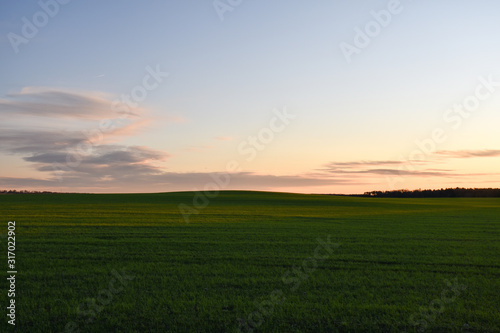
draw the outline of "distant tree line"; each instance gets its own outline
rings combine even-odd
[[[500,197],[500,189],[496,188],[461,188],[457,187],[457,188],[436,189],[436,190],[427,189],[423,190],[420,189],[416,190],[411,190],[405,189],[389,191],[377,191],[365,192],[362,196],[376,197],[399,198],[440,198],[444,197],[448,198],[455,197],[465,197],[469,198],[474,197]]]
[[[57,193],[59,192],[42,191],[38,191],[20,190],[0,190],[0,194],[50,194]]]

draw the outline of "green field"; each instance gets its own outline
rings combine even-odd
[[[246,192],[223,192],[185,223],[177,206],[182,203],[192,205],[194,193],[186,193],[100,195],[84,194],[0,195],[1,234],[7,234],[7,221],[16,221],[16,327],[7,324],[7,269],[3,270],[2,294],[3,320],[0,327],[3,332],[252,332],[305,332],[500,332],[500,199],[390,199]],[[3,266],[7,267],[7,238],[1,238]]]

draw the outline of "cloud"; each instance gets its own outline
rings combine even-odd
[[[36,170],[47,173],[49,179],[67,180],[68,184],[77,183],[76,179],[81,179],[85,185],[90,185],[92,181],[118,179],[132,175],[155,175],[164,171],[161,165],[169,157],[168,153],[141,146],[129,146],[111,143],[122,137],[135,135],[150,120],[141,117],[148,114],[145,110],[138,108],[130,108],[123,111],[123,105],[116,104],[109,95],[92,92],[74,92],[63,90],[40,88],[25,88],[21,92],[8,95],[6,99],[0,99],[0,117],[9,117],[9,127],[0,125],[0,153],[18,155],[25,161],[31,163]],[[37,116],[46,118],[48,122],[43,126],[26,121],[26,116]],[[70,126],[65,123],[61,123],[61,119],[71,119]],[[114,111],[116,105],[122,113]],[[42,184],[51,184],[44,180]],[[140,110],[141,118],[137,115]]]
[[[11,188],[37,190],[77,191],[106,192],[166,192],[170,191],[203,190],[207,184],[212,184],[210,188],[216,187],[217,179],[224,181],[229,178],[228,186],[219,187],[220,190],[236,189],[241,190],[270,190],[278,188],[311,187],[345,184],[351,184],[348,179],[321,178],[302,176],[286,176],[266,175],[244,172],[228,174],[224,173],[184,173],[162,172],[155,168],[146,168],[135,165],[128,165],[120,164],[119,168],[106,166],[101,169],[92,167],[89,171],[84,164],[77,169],[84,172],[65,175],[63,183],[55,179],[45,179],[0,177],[0,188]]]
[[[340,167],[347,167],[364,166],[368,166],[389,165],[398,165],[404,163],[400,161],[391,161],[385,160],[387,161],[362,161],[340,162],[334,162],[327,164],[328,169],[329,168]]]
[[[435,170],[437,169],[430,170],[418,171],[398,169],[393,169],[386,168],[382,169],[377,169],[355,170],[332,170],[329,172],[336,174],[361,174],[384,175],[398,175],[405,176],[403,175],[424,176],[432,176],[437,177],[448,176],[452,175],[451,172],[453,170]]]
[[[430,177],[450,177],[459,176],[453,170],[447,169],[431,169],[423,167],[430,162],[428,161],[412,161],[381,160],[377,161],[361,161],[339,162],[331,162],[318,171],[332,175],[350,177],[389,176],[407,176]]]
[[[465,158],[486,157],[499,157],[500,155],[500,150],[460,150],[458,151],[438,151],[437,150],[436,155],[449,158]]]
[[[39,153],[63,151],[72,147],[75,147],[86,140],[85,136],[82,132],[72,131],[53,131],[29,129],[10,128],[12,129],[0,129],[0,151],[7,152],[13,154],[34,154]]]
[[[28,87],[17,93],[11,93],[5,98],[0,99],[0,118],[27,116],[47,117],[56,118],[77,118],[93,120],[99,120],[105,117],[116,117],[119,109],[122,115],[133,117],[138,117],[144,110],[137,108],[128,108],[129,110],[123,111],[124,108],[120,108],[118,103],[108,98],[111,97],[101,93],[89,92],[73,92],[69,91],[45,88],[38,88]]]
[[[402,170],[406,162],[404,161],[387,160],[373,161],[368,161],[364,160],[362,161],[336,162],[327,163],[323,168],[317,170],[321,172],[331,174],[366,174],[381,175],[400,174],[406,171]],[[432,174],[438,174],[434,172],[426,173],[418,172],[421,174],[431,175]],[[415,164],[421,164],[421,161],[411,161]],[[397,167],[401,167],[396,169],[393,167]]]
[[[146,147],[133,146],[129,147],[117,145],[102,145],[93,149],[92,153],[85,158],[85,154],[83,154],[81,164],[108,165],[114,165],[118,163],[134,164],[143,163],[153,160],[163,161],[170,155],[160,151],[156,151]],[[66,163],[68,155],[60,152],[48,153],[35,154],[29,157],[25,157],[24,160],[26,161],[38,163]]]
[[[94,145],[90,144],[85,136],[77,132],[62,132],[58,133],[48,132],[35,132],[10,130],[10,131],[0,133],[0,151],[12,154],[24,155],[23,160],[32,163],[36,170],[49,173],[54,177],[61,178],[66,182],[70,178],[79,177],[89,182],[107,175],[112,175],[114,179],[119,179],[123,176],[132,175],[155,174],[161,173],[163,169],[160,164],[168,159],[168,153],[141,146],[110,145],[106,144]]]
[[[441,151],[437,152],[427,160],[423,161],[419,160],[411,161],[382,160],[378,161],[361,161],[339,162],[333,162],[326,164],[323,168],[316,170],[323,174],[329,174],[335,176],[345,176],[351,179],[357,177],[403,176],[424,177],[447,177],[451,178],[458,177],[481,176],[487,176],[488,174],[477,173],[473,174],[469,173],[460,173],[455,170],[449,169],[437,169],[428,167],[430,164],[442,161],[443,158],[456,158],[487,157],[500,156],[500,151],[494,150],[479,150],[477,151]]]

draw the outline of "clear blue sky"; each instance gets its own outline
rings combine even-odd
[[[149,192],[202,189],[218,173],[226,173],[229,160],[239,165],[231,174],[231,182],[220,189],[236,189],[352,193],[381,189],[462,186],[473,187],[500,186],[497,170],[500,157],[500,87],[500,83],[499,3],[495,1],[325,1],[244,1],[233,7],[226,1],[71,1],[63,5],[54,0],[45,0],[47,15],[37,1],[5,1],[0,4],[0,159],[0,188],[109,192]],[[116,100],[133,93],[148,92],[126,108],[129,116],[119,116]],[[475,101],[463,113],[451,109],[456,105]],[[294,115],[288,120],[274,120],[276,113]],[[168,72],[155,81],[150,72]],[[102,120],[114,121],[114,128],[103,125]],[[357,52],[346,56],[346,45]],[[94,131],[95,137],[89,138],[85,131]],[[155,88],[144,91],[144,82]],[[31,32],[26,22],[39,31]]]

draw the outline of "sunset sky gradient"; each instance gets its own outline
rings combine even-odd
[[[243,1],[233,6],[226,1],[39,1],[5,1],[0,4],[0,189],[17,189],[80,192],[159,192],[201,190],[211,183],[219,184],[219,189],[265,190],[310,193],[359,193],[375,190],[456,187],[500,187],[499,163],[500,159],[500,26],[498,1],[289,1]]]

